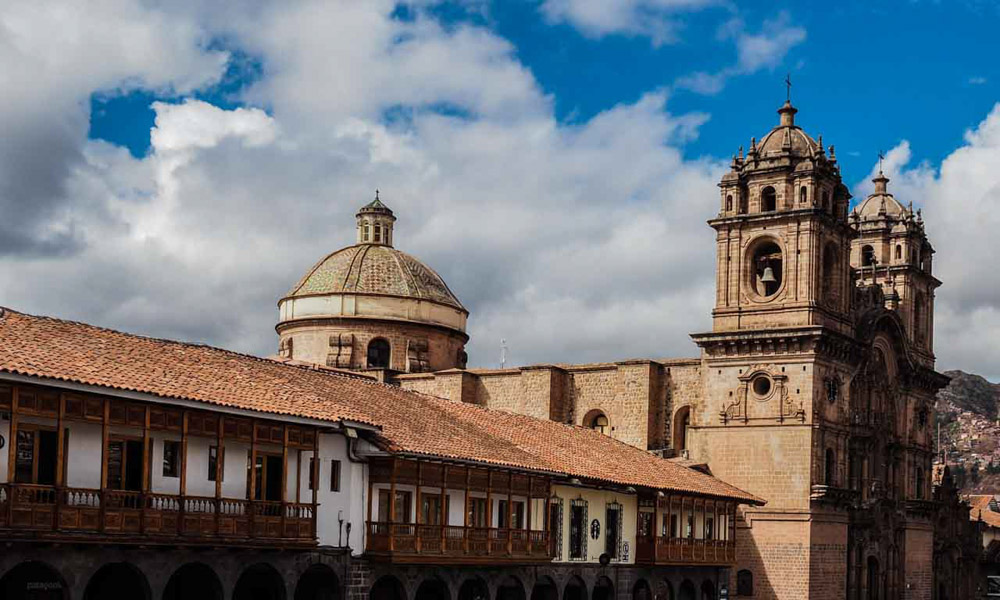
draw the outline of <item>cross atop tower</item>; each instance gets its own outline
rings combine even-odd
[[[784,82],[786,85],[786,102],[790,102],[790,91],[792,84],[790,77],[790,73],[787,73]]]

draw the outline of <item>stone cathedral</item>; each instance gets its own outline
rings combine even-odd
[[[711,331],[691,334],[701,353],[697,358],[638,359],[592,364],[544,364],[497,370],[465,368],[466,310],[433,269],[392,247],[394,214],[378,199],[359,210],[357,244],[334,252],[318,263],[280,302],[280,354],[288,359],[372,372],[382,380],[425,393],[597,429],[619,440],[702,469],[767,501],[766,506],[745,509],[737,526],[738,558],[730,573],[730,596],[751,598],[954,599],[975,597],[979,542],[953,489],[931,483],[935,392],[948,382],[933,366],[934,294],[941,282],[933,276],[933,253],[920,212],[895,199],[882,172],[874,179],[875,192],[852,208],[833,148],[796,125],[796,109],[788,101],[779,110],[778,126],[737,154],[719,185],[718,213],[707,222],[716,232],[716,292]]]

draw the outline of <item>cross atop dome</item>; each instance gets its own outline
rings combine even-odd
[[[394,223],[396,219],[392,211],[380,200],[380,191],[376,189],[374,200],[360,208],[356,215],[357,223],[357,244],[376,244],[392,246],[393,232]]]

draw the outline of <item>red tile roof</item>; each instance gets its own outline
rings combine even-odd
[[[1000,528],[1000,512],[993,511],[990,507],[990,503],[994,500],[995,495],[969,495],[967,498],[971,504],[970,517],[971,520],[976,521],[981,517],[983,522],[989,526],[995,528]]]
[[[420,394],[340,372],[249,356],[207,346],[142,337],[84,324],[4,310],[0,318],[0,372],[72,382],[279,415],[291,415],[333,422],[348,420],[379,426],[380,443],[389,451],[487,463],[620,484],[730,498],[749,503],[764,503],[759,499],[706,474],[660,458],[589,429],[528,417]]]

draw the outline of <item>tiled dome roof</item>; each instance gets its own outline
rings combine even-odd
[[[366,294],[387,295],[432,301],[466,311],[463,306],[436,272],[416,258],[387,245],[373,244],[359,244],[338,250],[327,256],[314,266],[287,294],[286,298],[311,295],[332,294]]]

